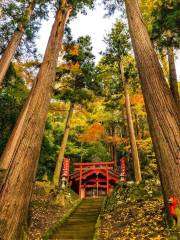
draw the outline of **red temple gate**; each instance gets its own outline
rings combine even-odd
[[[70,175],[70,179],[69,179],[71,187],[74,191],[78,193],[81,198],[87,197],[90,196],[101,196],[109,194],[113,189],[117,182],[120,180],[119,177],[120,176],[118,172],[114,170],[114,162],[93,162],[89,163],[74,163],[76,173]]]

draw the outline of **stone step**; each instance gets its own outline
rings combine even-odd
[[[56,240],[92,240],[94,235],[95,229],[95,225],[100,212],[101,207],[103,199],[104,198],[92,198],[94,199],[87,198],[89,199],[84,199],[79,206],[64,223],[64,224],[59,227],[49,239]]]

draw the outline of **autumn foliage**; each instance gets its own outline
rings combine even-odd
[[[67,70],[71,72],[76,72],[80,70],[80,64],[78,62],[74,63],[68,62],[70,63],[63,64],[60,66],[61,70]]]
[[[94,123],[94,124],[87,128],[87,130],[83,133],[79,135],[79,141],[82,142],[90,144],[94,143],[100,140],[103,140],[105,143],[115,145],[123,144],[127,142],[128,141],[124,138],[122,138],[117,135],[112,135],[114,136],[107,135],[103,126],[99,123]]]
[[[79,141],[86,143],[93,143],[103,138],[104,134],[104,128],[100,123],[96,123],[94,124],[87,128],[87,129],[84,133],[79,135]]]
[[[135,94],[131,96],[131,104],[134,105],[138,105],[136,104],[140,105],[144,105],[144,99],[142,94]]]

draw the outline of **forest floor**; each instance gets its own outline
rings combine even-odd
[[[74,202],[72,201],[77,199],[75,195],[72,196],[71,192],[65,194],[65,198],[61,198],[61,195],[57,195],[57,191],[56,193],[52,192],[46,192],[44,188],[38,185],[36,185],[34,189],[32,197],[30,206],[29,221],[29,228],[28,233],[27,240],[38,240],[42,239],[42,237],[49,228],[50,227],[60,219],[61,219],[65,212],[72,207],[73,203]]]
[[[135,239],[140,240],[165,240],[170,239],[170,232],[167,227],[164,215],[163,206],[163,200],[158,186],[153,186],[145,185],[141,184],[140,186],[135,185],[126,187],[118,186],[116,190],[107,200],[107,202],[101,218],[100,239],[103,240],[131,240]],[[180,239],[176,238],[172,238],[175,239]]]
[[[139,185],[133,184],[124,184],[120,183],[109,197],[107,197],[103,210],[101,214],[99,231],[100,235],[99,240],[154,240],[166,240],[171,239],[176,240],[180,240],[180,237],[170,238],[171,230],[167,227],[163,207],[164,206],[160,187],[158,181],[147,181]],[[47,230],[63,216],[66,211],[72,207],[74,203],[78,198],[76,194],[69,190],[64,194],[60,194],[56,191],[49,192],[45,190],[41,182],[41,186],[36,184],[31,201],[30,213],[29,230],[27,240],[40,240]]]

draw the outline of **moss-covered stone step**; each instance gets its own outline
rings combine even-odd
[[[102,203],[103,202],[103,198],[90,198],[86,199],[83,199],[81,203],[78,207],[64,223],[64,224],[59,227],[49,239],[54,240],[92,240],[94,235],[96,222],[100,212]]]

